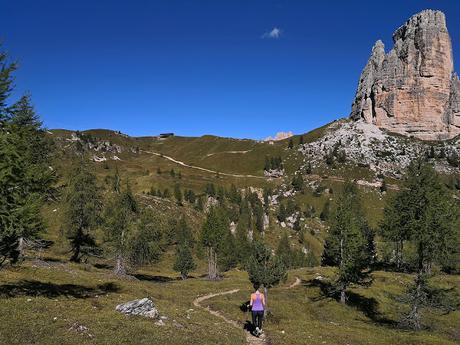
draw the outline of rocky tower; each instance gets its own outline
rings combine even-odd
[[[356,120],[362,119],[387,130],[405,135],[411,135],[424,140],[437,140],[448,139],[460,134],[460,81],[458,77],[453,71],[453,60],[451,42],[446,25],[445,15],[441,11],[425,10],[413,16],[393,34],[394,47],[386,55],[382,41],[377,41],[373,47],[371,56],[361,75],[359,82],[350,117]]]

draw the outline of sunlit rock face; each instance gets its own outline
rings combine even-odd
[[[386,54],[382,41],[377,41],[373,47],[371,56],[361,75],[352,108],[351,118],[357,120],[362,119],[367,122],[396,133],[413,136],[425,140],[439,140],[448,139],[460,134],[460,80],[453,70],[453,61],[451,41],[447,29],[445,16],[441,11],[425,10],[413,16],[393,34],[394,47]]]

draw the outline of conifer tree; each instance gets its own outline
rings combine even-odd
[[[420,159],[414,161],[409,165],[406,178],[402,189],[386,208],[383,222],[381,227],[384,238],[391,241],[410,241],[415,250],[416,274],[414,286],[410,291],[411,303],[411,310],[403,321],[403,323],[417,330],[421,328],[421,321],[420,310],[424,305],[428,295],[427,290],[428,279],[434,273],[431,269],[434,264],[442,264],[447,259],[451,258],[459,244],[458,233],[458,209],[448,192],[431,165]]]
[[[7,100],[13,90],[13,78],[12,73],[17,69],[17,63],[11,63],[8,61],[8,57],[6,53],[0,51],[0,128],[1,126],[1,122],[4,121],[7,115],[6,113],[7,109]]]
[[[290,246],[288,237],[287,232],[284,232],[278,244],[278,246],[276,250],[276,254],[280,259],[283,263],[286,268],[290,268],[292,265],[293,253]]]
[[[174,190],[174,196],[178,205],[181,206],[183,205],[183,197],[181,189],[179,184],[176,184]]]
[[[238,261],[242,267],[243,266],[246,265],[247,260],[250,254],[250,243],[248,237],[248,231],[250,227],[250,217],[249,212],[246,208],[241,214],[236,228],[235,235],[236,248]]]
[[[112,243],[115,250],[116,262],[114,272],[118,275],[126,275],[126,266],[130,253],[130,242],[129,242],[131,234],[135,229],[135,218],[139,211],[137,203],[131,191],[129,184],[127,184],[126,189],[121,191],[120,193],[116,193],[109,202],[104,213],[104,223],[108,241]]]
[[[72,256],[69,260],[80,263],[82,256],[90,255],[95,252],[96,244],[94,237],[95,231],[100,223],[100,219],[102,204],[100,194],[95,175],[90,172],[82,161],[76,168],[74,173],[71,177],[67,190],[65,201],[66,205],[64,223],[67,231],[67,235],[71,243]]]
[[[187,279],[189,272],[195,269],[196,267],[191,251],[186,242],[183,242],[178,245],[176,249],[176,257],[173,268],[175,271],[180,273],[183,280]]]
[[[45,199],[52,194],[52,184],[55,179],[54,170],[49,169],[53,147],[51,141],[47,138],[41,122],[35,112],[28,95],[22,97],[8,109],[5,103],[11,89],[11,74],[11,66],[5,65],[2,60],[4,56],[0,53],[0,193],[0,262],[9,259],[14,262],[22,257],[25,241],[33,240],[44,227],[41,217],[40,209]]]
[[[290,138],[288,144],[288,148],[291,149],[293,148],[294,144],[292,138]]]
[[[286,208],[282,202],[279,207],[279,212],[277,217],[280,222],[284,222],[285,221],[287,216],[288,216],[286,209]]]
[[[150,208],[146,207],[139,210],[138,215],[138,221],[132,224],[133,228],[133,232],[127,238],[125,256],[131,265],[136,266],[146,265],[156,262],[160,259],[168,240],[166,237],[167,229],[167,224],[164,218],[159,215],[161,214]]]
[[[329,235],[326,241],[322,260],[323,264],[327,264],[338,266],[337,286],[340,293],[340,299],[341,303],[346,303],[346,290],[351,283],[366,285],[370,283],[370,270],[371,258],[369,257],[368,242],[368,227],[363,215],[357,187],[348,181],[344,186],[343,192],[338,197],[333,215],[331,219],[331,226],[329,231]]]
[[[249,276],[249,280],[254,284],[264,285],[266,308],[268,304],[268,289],[278,285],[281,281],[285,281],[287,276],[287,269],[280,258],[272,255],[272,250],[261,242],[256,241],[253,246],[252,252],[247,265],[247,271]]]
[[[199,196],[197,199],[196,209],[199,211],[203,211],[204,209],[204,205],[203,196]]]
[[[224,272],[236,267],[238,264],[238,257],[236,243],[234,236],[231,233],[229,228],[227,226],[219,251],[219,255],[218,264],[219,270]]]
[[[303,178],[301,174],[296,174],[293,178],[292,183],[291,183],[295,191],[302,191],[304,186],[304,182]]]
[[[176,233],[177,239],[176,253],[176,257],[173,268],[175,271],[180,272],[182,279],[187,279],[188,273],[196,268],[196,265],[194,261],[192,256],[191,249],[193,245],[193,237],[189,227],[186,222],[185,217],[181,217],[177,227]]]
[[[320,214],[320,219],[323,221],[325,221],[329,219],[330,213],[330,201],[328,200],[324,203],[323,209]]]
[[[218,265],[218,255],[222,247],[223,242],[228,230],[228,222],[224,211],[220,208],[214,207],[210,209],[202,228],[201,235],[201,244],[206,248],[208,261],[208,278],[211,280],[215,280],[219,278]]]

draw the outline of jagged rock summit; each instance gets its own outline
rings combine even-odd
[[[374,45],[371,56],[361,75],[359,82],[350,117],[355,120],[363,120],[395,133],[416,137],[423,140],[442,140],[452,138],[460,134],[460,80],[453,70],[453,59],[451,41],[447,28],[444,12],[431,10],[425,10],[413,16],[393,34],[394,47],[386,54],[383,42],[379,40]]]

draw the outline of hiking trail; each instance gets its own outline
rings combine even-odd
[[[243,325],[236,321],[228,318],[219,311],[213,310],[209,307],[203,307],[200,303],[206,300],[219,296],[227,295],[236,293],[240,291],[238,288],[233,290],[225,291],[224,292],[212,293],[196,298],[193,302],[193,306],[203,309],[207,311],[211,314],[222,319],[225,322],[239,329],[242,329]],[[250,334],[250,332],[245,331],[247,344],[252,345],[264,345],[268,344],[265,334],[262,334],[259,338],[254,336]]]
[[[295,287],[300,285],[301,284],[301,280],[300,278],[296,276],[295,279],[295,281],[286,288],[291,289]]]
[[[239,178],[246,178],[267,179],[267,177],[263,176],[258,176],[247,174],[248,175],[242,174],[234,174],[221,172],[193,165],[190,165],[181,161],[175,159],[171,157],[158,152],[149,151],[143,150],[139,150],[142,152],[160,157],[175,163],[179,165],[193,169],[199,170],[215,174],[219,174],[219,175],[232,177]]]

